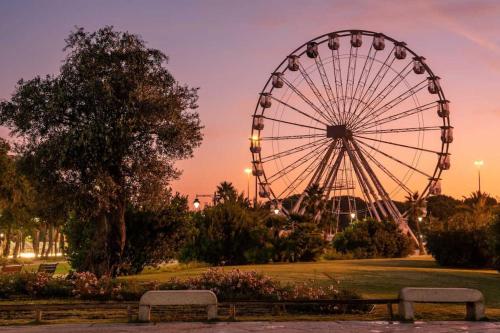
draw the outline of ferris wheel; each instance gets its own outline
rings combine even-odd
[[[441,193],[440,173],[450,168],[449,144],[453,141],[453,128],[450,124],[450,110],[438,77],[430,68],[424,57],[418,55],[404,43],[381,33],[359,30],[344,30],[323,35],[308,41],[289,54],[271,74],[261,92],[253,115],[250,150],[252,154],[253,173],[258,179],[260,197],[268,198],[274,206],[285,214],[304,213],[311,201],[312,191],[329,205],[317,206],[313,213],[315,220],[328,213],[337,220],[348,215],[352,218],[371,217],[379,221],[389,219],[397,222],[401,229],[416,238],[406,224],[405,212],[400,212],[393,201],[418,192],[421,199]]]

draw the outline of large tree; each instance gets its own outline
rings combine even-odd
[[[95,223],[94,238],[96,242],[89,254],[86,263],[79,269],[87,269],[99,274],[116,274],[126,242],[125,208],[128,204],[139,205],[153,201],[167,191],[169,181],[180,175],[174,164],[176,160],[191,157],[194,149],[201,143],[202,138],[200,121],[196,112],[197,90],[179,84],[164,66],[168,58],[161,51],[147,47],[139,36],[125,32],[114,31],[112,27],[105,27],[95,32],[87,32],[80,28],[70,34],[66,41],[66,57],[57,76],[36,77],[29,81],[20,80],[11,99],[0,104],[0,124],[8,126],[14,134],[22,138],[18,149],[36,171],[39,181],[48,188],[57,188],[59,193],[64,193],[78,219],[87,223]]]

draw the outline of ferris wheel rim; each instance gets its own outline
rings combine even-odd
[[[415,57],[421,57],[404,43],[382,33],[377,33],[372,31],[355,29],[340,30],[324,34],[314,38],[302,44],[289,54],[275,69],[272,73],[286,73],[288,69],[285,67],[281,69],[289,56],[303,56],[307,50],[303,49],[311,42],[317,42],[318,46],[329,40],[324,38],[334,33],[339,37],[344,37],[351,36],[353,32],[358,32],[364,36],[373,36],[379,34],[389,41],[395,44],[399,44],[403,46],[405,50]],[[426,198],[429,194],[429,188],[433,180],[439,180],[443,171],[437,163],[428,182],[420,194],[420,198]],[[269,86],[273,75],[270,75],[267,80],[260,94],[267,93],[271,93],[274,89],[273,85]],[[442,142],[440,152],[436,152],[439,156],[444,155],[450,155],[449,150],[450,142]],[[430,104],[443,101],[447,101],[441,86],[437,86],[437,94],[438,100],[427,104]],[[266,184],[270,184],[265,169],[261,176],[256,176],[260,183]],[[262,162],[262,152],[252,153],[252,162]],[[428,64],[422,63],[430,78],[438,78],[434,73]],[[449,115],[446,115],[442,120],[443,127],[452,128]],[[269,199],[275,201],[279,200],[271,186]],[[253,114],[253,118],[259,114],[259,101],[258,100]],[[252,127],[252,135],[256,132],[260,134],[261,130],[256,130]],[[263,111],[259,115],[263,115]]]

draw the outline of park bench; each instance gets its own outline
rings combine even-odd
[[[38,272],[41,273],[45,273],[52,276],[55,272],[58,265],[58,263],[41,263],[38,268]]]
[[[0,274],[13,274],[20,273],[22,269],[23,266],[19,264],[14,264],[10,265],[6,265],[2,266],[2,268]]]
[[[177,290],[173,291],[149,291],[142,295],[139,305],[138,321],[149,322],[150,320],[151,307],[161,305],[207,305],[207,314],[208,320],[215,319],[217,318],[217,309],[218,303],[216,295],[212,291],[206,290]]]
[[[466,303],[466,320],[480,320],[485,318],[484,298],[481,292],[475,289],[461,288],[402,288],[399,293],[399,314],[402,319],[407,320],[414,320],[414,312],[413,303]]]

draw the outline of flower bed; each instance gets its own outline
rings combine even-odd
[[[305,301],[327,299],[360,299],[359,295],[352,291],[340,287],[338,282],[322,285],[313,281],[295,284],[283,284],[269,277],[253,271],[246,272],[235,269],[228,271],[218,268],[213,268],[207,270],[199,276],[183,280],[173,279],[161,284],[154,282],[142,283],[105,277],[97,278],[94,274],[87,272],[73,273],[64,278],[58,277],[52,277],[43,273],[24,273],[0,276],[0,298],[6,299],[12,297],[27,296],[34,299],[53,298],[72,298],[103,301],[110,300],[138,300],[147,290],[211,290],[217,295],[219,302],[238,301]],[[295,307],[304,312],[323,312],[332,313],[341,312],[364,311],[363,306],[349,307],[350,308],[327,305],[310,306],[300,305]]]

